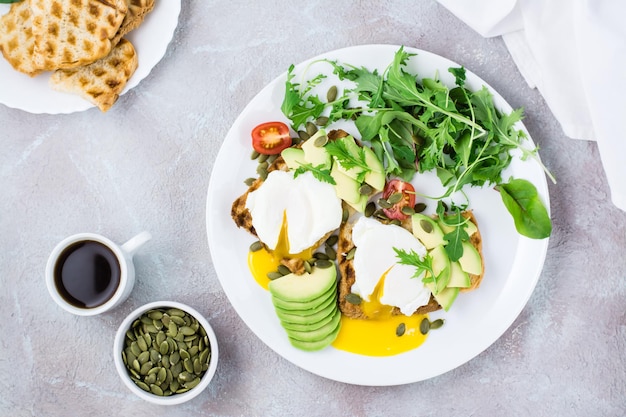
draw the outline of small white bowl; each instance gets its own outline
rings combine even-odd
[[[179,404],[190,400],[198,395],[208,386],[216,371],[218,360],[218,348],[217,339],[213,330],[209,323],[198,311],[187,305],[178,302],[170,301],[158,301],[146,304],[138,308],[129,314],[124,320],[119,327],[116,334],[113,347],[114,362],[118,373],[125,385],[134,393],[141,398],[151,403],[163,405],[170,405]],[[147,311],[161,308],[176,308],[184,311],[195,318],[205,330],[208,337],[211,352],[208,368],[202,376],[200,383],[188,391],[180,394],[173,394],[169,396],[159,396],[146,391],[137,386],[130,376],[129,372],[123,362],[122,355],[122,351],[124,347],[126,332],[130,329],[133,322]]]

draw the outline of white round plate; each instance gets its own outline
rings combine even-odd
[[[312,353],[299,350],[291,346],[274,312],[269,294],[254,281],[247,266],[248,248],[255,238],[235,226],[230,216],[231,203],[247,190],[243,180],[255,175],[256,163],[248,158],[251,152],[250,131],[259,123],[274,120],[290,123],[280,110],[285,88],[286,72],[264,88],[247,106],[236,120],[225,139],[215,162],[208,189],[206,220],[212,259],[222,287],[236,311],[253,332],[269,347],[294,364],[313,373],[334,380],[354,384],[376,386],[396,385],[421,381],[449,371],[469,361],[496,341],[516,319],[532,293],[542,269],[549,240],[532,240],[519,235],[497,192],[487,186],[483,189],[472,188],[467,192],[482,234],[486,272],[479,289],[459,295],[450,311],[433,313],[430,318],[444,317],[446,321],[442,328],[432,332],[422,346],[409,352],[389,357],[371,357],[348,353],[331,347]],[[399,45],[366,45],[346,48],[327,53],[297,65],[293,82],[300,82],[300,74],[311,62],[325,58],[381,72],[391,63]],[[445,84],[453,86],[454,80],[447,68],[461,66],[449,60],[428,52],[411,48],[404,49],[418,55],[409,61],[409,71],[423,77],[434,77],[436,73]],[[535,184],[544,202],[549,202],[546,178],[538,163],[515,158],[505,174],[527,179]],[[430,192],[438,187],[439,180],[434,175],[424,175],[412,180],[418,191]],[[331,68],[327,64],[315,63],[306,71],[309,78],[323,71],[331,77]],[[466,86],[474,91],[487,84],[468,70]],[[496,107],[505,112],[513,110],[501,96],[488,86],[493,94]],[[535,147],[529,137],[528,147]],[[358,136],[356,128],[349,132]],[[329,86],[321,86],[321,92]]]
[[[11,66],[0,54],[0,103],[10,107],[33,113],[64,114],[83,111],[95,106],[77,95],[54,91],[48,84],[50,73],[44,73],[32,78],[15,70]],[[126,37],[134,46],[138,55],[138,68],[128,82],[122,94],[137,86],[150,72],[155,65],[160,61],[164,54],[177,26],[181,5],[181,0],[156,0],[154,8],[146,17],[140,27],[130,32]],[[10,5],[2,4],[0,8],[0,16],[6,14],[10,10]]]

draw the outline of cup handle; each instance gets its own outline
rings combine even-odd
[[[135,252],[144,244],[152,238],[152,236],[149,232],[145,231],[135,236],[129,240],[121,246],[122,250],[128,254],[132,258]]]

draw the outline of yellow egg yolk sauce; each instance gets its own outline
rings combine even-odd
[[[402,314],[398,315],[392,315],[393,307],[380,303],[385,275],[383,275],[371,296],[369,301],[362,301],[361,308],[370,319],[355,319],[344,316],[341,319],[341,329],[332,346],[340,350],[368,356],[391,356],[412,350],[418,347],[425,341],[427,336],[422,334],[419,329],[421,321],[428,316],[418,315],[406,316]],[[404,323],[405,330],[402,335],[398,337],[397,328]]]
[[[253,276],[257,283],[267,290],[270,280],[267,273],[277,271],[278,267],[283,259],[288,258],[292,259],[297,258],[305,260],[310,260],[313,256],[313,248],[307,249],[297,254],[289,254],[289,247],[286,218],[284,217],[276,248],[273,250],[269,250],[264,247],[256,251],[250,251],[248,255],[248,266]]]

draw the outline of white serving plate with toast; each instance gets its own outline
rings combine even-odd
[[[23,110],[31,113],[64,114],[87,110],[96,106],[76,95],[55,91],[48,85],[50,73],[44,73],[32,78],[15,70],[11,66],[4,58],[0,56],[0,103],[12,108]],[[138,57],[138,68],[128,82],[122,94],[137,86],[150,72],[153,68],[162,58],[178,24],[178,18],[181,7],[181,0],[156,0],[154,8],[151,12],[147,14],[141,26],[129,33],[126,37],[135,47]],[[0,4],[0,16],[6,14],[10,8],[10,4]]]
[[[230,216],[231,203],[246,190],[243,180],[255,175],[256,163],[248,158],[251,152],[250,133],[253,127],[262,122],[277,120],[290,124],[280,110],[285,88],[286,73],[283,73],[258,93],[244,109],[228,133],[216,159],[208,189],[206,218],[208,237],[212,258],[219,280],[227,296],[240,317],[265,344],[295,365],[320,376],[342,382],[362,385],[383,386],[411,383],[434,377],[459,367],[478,355],[495,342],[511,325],[525,306],[539,278],[547,252],[548,240],[532,240],[519,235],[497,192],[490,188],[470,188],[467,192],[483,238],[483,249],[486,271],[480,288],[473,292],[460,294],[449,312],[437,312],[430,315],[431,319],[443,317],[446,323],[442,328],[432,332],[422,346],[410,352],[388,357],[370,357],[353,354],[330,347],[318,352],[304,352],[291,346],[276,316],[268,293],[255,282],[248,269],[247,260],[249,246],[255,239],[245,231],[237,228]],[[303,70],[312,62],[325,58],[382,72],[392,60],[399,45],[363,45],[332,51],[297,65],[295,83]],[[412,48],[404,48],[409,52],[419,54],[410,61],[409,71],[425,77],[434,77],[436,73],[444,83],[453,86],[454,79],[447,69],[459,65],[438,55]],[[542,168],[534,161],[515,158],[503,178],[512,175],[532,181],[548,208],[549,202],[547,182]],[[493,94],[496,107],[508,113],[512,107],[479,77],[467,70],[467,87],[475,91],[485,85]],[[413,184],[419,192],[430,193],[440,188],[439,181],[433,174],[415,177]],[[308,75],[313,76],[321,72],[331,76],[331,67],[314,63],[308,70]],[[359,137],[356,128],[340,126]],[[529,135],[528,147],[535,147]]]

